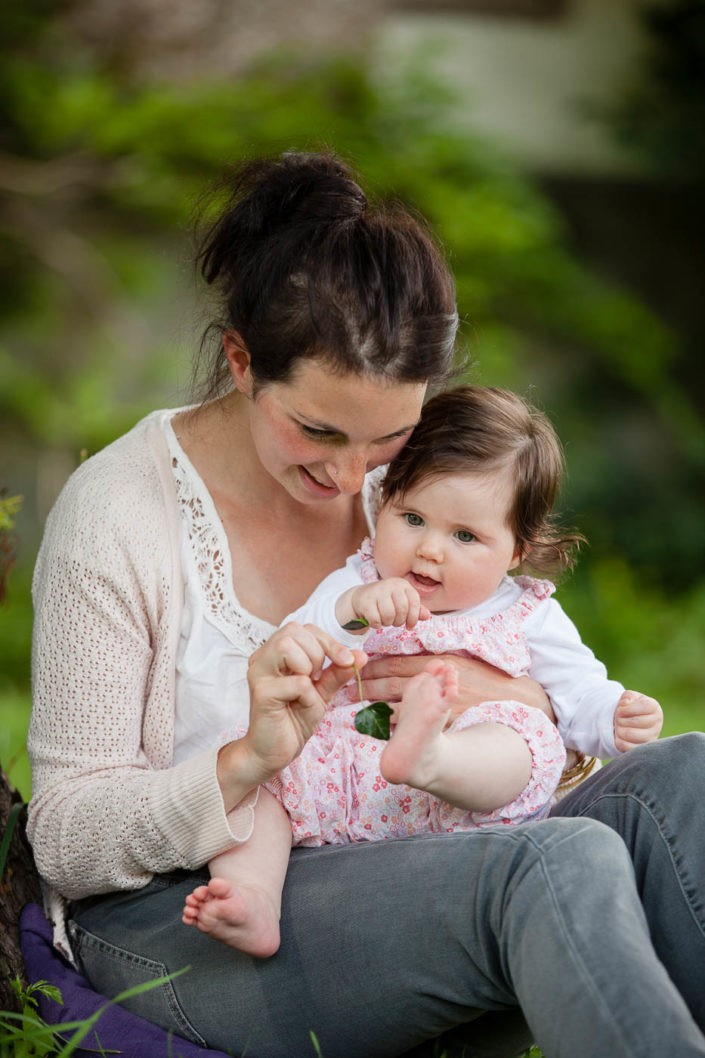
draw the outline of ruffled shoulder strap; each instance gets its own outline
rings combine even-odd
[[[535,610],[538,605],[555,593],[556,589],[555,585],[549,579],[540,579],[524,575],[519,575],[511,579],[522,589],[520,597],[509,607],[510,612],[516,610],[520,617],[525,617]]]
[[[358,555],[361,565],[361,577],[364,583],[372,583],[380,579],[374,560],[374,544],[372,539],[368,536],[363,541],[358,551]]]

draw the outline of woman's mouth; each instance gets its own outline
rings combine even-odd
[[[301,481],[306,491],[315,496],[328,498],[332,498],[339,495],[339,489],[334,484],[324,484],[314,477],[306,467],[300,464],[298,468]]]

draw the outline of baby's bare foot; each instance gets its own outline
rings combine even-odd
[[[426,789],[437,777],[440,747],[450,708],[457,692],[457,675],[454,665],[436,659],[428,663],[424,671],[409,681],[398,710],[396,727],[381,756],[380,767],[382,775],[391,783],[404,783],[419,789]]]
[[[278,950],[280,942],[279,915],[266,889],[244,884],[236,885],[223,878],[212,878],[207,885],[200,886],[187,896],[182,917],[184,924],[194,926],[224,943],[256,957],[268,957]]]

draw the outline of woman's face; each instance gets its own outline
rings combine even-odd
[[[335,374],[321,361],[300,360],[288,382],[267,384],[250,398],[250,427],[256,451],[263,468],[299,502],[310,503],[332,500],[341,495],[359,493],[367,472],[393,458],[405,443],[419,417],[426,389],[426,383],[400,383],[367,376]]]

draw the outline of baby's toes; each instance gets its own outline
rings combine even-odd
[[[186,898],[186,903],[193,907],[197,907],[208,899],[209,895],[209,891],[207,885],[202,885],[193,890]]]

